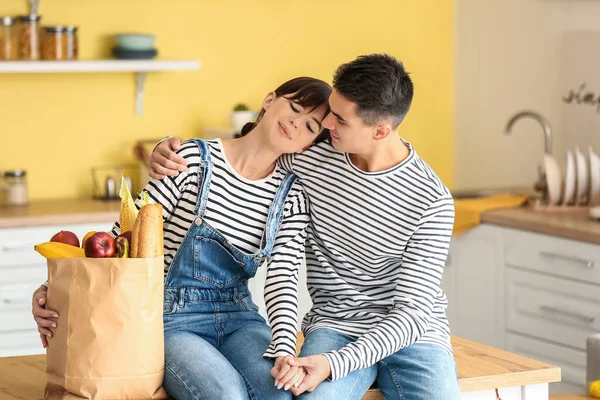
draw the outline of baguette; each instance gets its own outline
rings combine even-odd
[[[140,209],[135,222],[132,233],[131,248],[130,258],[153,258],[164,254],[163,222],[162,213],[162,206],[157,204],[147,204]]]

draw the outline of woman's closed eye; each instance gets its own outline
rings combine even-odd
[[[301,113],[301,111],[297,106],[296,107],[294,102],[290,100],[289,103],[290,103],[290,107],[294,113]],[[311,123],[307,122],[306,125],[307,129],[312,133],[314,134],[316,131],[315,127],[313,127]]]

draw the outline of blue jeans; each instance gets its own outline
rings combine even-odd
[[[181,310],[175,301],[165,300],[165,311],[177,310],[164,315],[165,329],[165,368],[164,387],[170,396],[178,400],[221,400],[237,400],[256,399],[291,400],[292,396],[289,391],[277,390],[270,372],[274,361],[262,357],[271,340],[271,331],[257,310],[249,295],[233,301],[202,301],[186,303]],[[198,312],[208,307],[214,309],[215,313]]]
[[[304,392],[297,400],[359,400],[370,387],[375,383],[384,396],[386,400],[450,400],[459,399],[460,392],[454,359],[443,347],[431,344],[414,344],[385,358],[369,368],[356,370],[345,377],[333,382],[325,379],[312,393]],[[347,344],[355,340],[351,337],[329,329],[321,328],[308,334],[302,348],[300,357],[320,354],[335,350],[339,350]]]

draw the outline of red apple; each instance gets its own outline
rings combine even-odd
[[[131,246],[131,243],[132,231],[126,231],[117,236],[117,238],[121,237],[125,237]]]
[[[88,238],[85,244],[85,256],[92,258],[104,258],[113,257],[116,251],[115,240],[109,233],[105,232],[98,232]]]
[[[89,237],[90,237],[96,233],[96,231],[90,231],[84,236],[81,243],[81,246],[84,250],[85,246],[85,243]]]
[[[50,242],[58,242],[71,245],[74,246],[79,247],[79,240],[77,236],[72,232],[68,231],[62,231],[61,229],[61,231],[55,234],[50,240]]]

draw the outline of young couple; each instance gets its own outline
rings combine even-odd
[[[257,123],[245,127],[243,138],[232,140],[192,140],[181,143],[174,137],[159,144],[152,155],[151,175],[155,178],[145,187],[153,201],[163,205],[165,222],[165,389],[176,399],[300,399],[359,399],[374,382],[388,399],[443,400],[460,397],[445,310],[447,302],[440,283],[451,236],[454,214],[453,199],[445,186],[409,144],[398,137],[395,131],[410,109],[414,85],[400,62],[388,55],[375,54],[361,57],[337,68],[332,87],[314,78],[296,78],[266,96]],[[297,296],[298,270],[305,257],[307,268],[307,281],[313,304],[302,324],[306,338],[299,357],[295,358],[298,300]],[[259,314],[246,284],[266,260],[265,300],[270,328]],[[33,295],[33,311],[44,345],[51,334],[53,311],[45,309],[46,288],[42,286]]]

